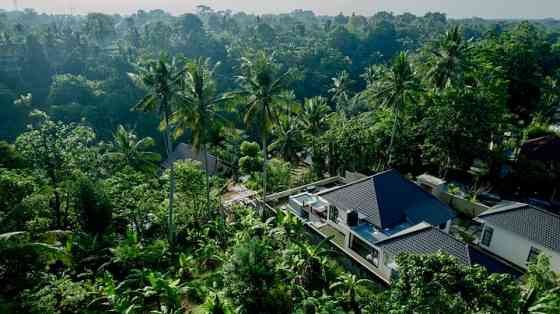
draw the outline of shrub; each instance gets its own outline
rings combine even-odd
[[[12,232],[10,233],[0,234],[0,279],[2,292],[7,293],[18,292],[36,282],[38,273],[44,270],[53,263],[63,261],[69,264],[70,260],[66,253],[62,248],[48,244],[44,242],[33,242],[33,240],[28,232]]]
[[[530,124],[524,131],[524,137],[528,140],[546,136],[560,137],[558,133],[554,131],[550,128],[550,124],[541,117],[537,115]]]
[[[169,261],[168,257],[169,249],[168,243],[163,240],[157,240],[145,245],[139,241],[136,233],[129,232],[126,239],[122,241],[115,247],[110,249],[111,253],[113,254],[112,263],[118,265],[124,270],[128,270],[134,268],[142,268],[149,266],[165,265]]]
[[[226,294],[231,297],[234,304],[239,306],[247,313],[262,313],[267,312],[271,309],[266,303],[267,295],[274,285],[274,272],[272,262],[272,252],[268,243],[263,240],[252,239],[235,247],[232,255],[228,263],[224,266],[224,270]]]
[[[96,292],[94,286],[91,282],[85,281],[74,282],[69,276],[65,275],[58,277],[54,275],[48,275],[45,279],[46,284],[36,291],[27,290],[22,293],[23,307],[26,313],[35,314],[58,314],[85,313],[92,298],[92,294]]]
[[[260,151],[260,147],[258,143],[254,142],[251,142],[245,141],[241,144],[240,148],[241,156],[256,157],[259,155]]]
[[[79,179],[77,196],[80,215],[80,223],[83,229],[88,232],[94,234],[102,234],[110,225],[112,221],[112,206],[104,191],[97,185],[88,178],[83,177]]]
[[[267,164],[268,175],[267,178],[267,185],[271,191],[280,191],[288,189],[290,184],[290,179],[291,171],[289,163],[279,159],[273,157]]]
[[[204,309],[205,313],[212,314],[226,314],[233,313],[232,309],[229,306],[224,300],[223,298],[220,298],[220,296],[216,294],[213,295],[208,297],[205,304],[201,307]]]
[[[442,253],[432,255],[420,255],[402,254],[396,259],[399,266],[399,279],[391,287],[390,297],[387,301],[387,312],[407,313],[411,312],[424,313],[432,312],[445,313],[515,313],[519,307],[520,291],[516,283],[510,276],[503,274],[490,274],[480,266],[465,266],[457,262],[455,258]]]
[[[187,293],[187,288],[180,283],[180,279],[176,279],[170,278],[158,272],[150,272],[147,277],[149,285],[144,288],[143,291],[144,297],[150,298],[151,297],[157,297],[160,307],[164,307],[168,309],[175,310],[180,308],[182,297]]]
[[[255,172],[260,171],[262,168],[262,160],[256,157],[244,156],[239,159],[239,167],[242,174],[251,174]]]

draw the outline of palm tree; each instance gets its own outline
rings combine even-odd
[[[164,133],[164,142],[168,159],[171,158],[173,149],[171,135],[170,118],[173,110],[172,105],[178,91],[183,72],[178,70],[177,62],[175,58],[170,59],[163,53],[158,60],[150,60],[137,66],[137,73],[129,73],[129,76],[136,85],[146,90],[149,93],[137,103],[132,109],[144,112],[151,112],[156,111],[160,115],[161,121],[161,128]],[[174,165],[171,161],[170,172],[170,183],[168,203],[168,240],[170,244],[174,244],[174,211],[173,209],[175,189],[176,187]]]
[[[448,83],[453,85],[464,81],[464,70],[469,66],[469,57],[473,47],[470,40],[465,40],[460,26],[454,26],[447,31],[440,40],[435,43],[433,48],[429,52],[430,54],[428,62],[430,68],[426,74],[429,81],[437,88],[444,88]]]
[[[208,59],[198,59],[186,65],[184,81],[182,82],[183,88],[179,95],[177,103],[177,109],[172,118],[172,123],[176,126],[175,131],[175,136],[177,137],[183,134],[186,129],[192,129],[192,140],[193,146],[196,151],[202,151],[204,158],[204,166],[206,174],[207,204],[208,210],[210,210],[210,192],[208,154],[209,130],[216,125],[218,116],[216,111],[217,105],[229,99],[228,97],[217,95],[217,91],[216,84],[213,78],[214,71],[218,64],[211,68]]]
[[[325,272],[328,262],[327,255],[331,254],[333,251],[325,248],[333,237],[333,236],[326,238],[316,245],[306,243],[298,241],[293,241],[298,247],[298,253],[300,260],[296,264],[301,275],[298,278],[299,284],[306,288],[310,288],[316,290],[326,282]]]
[[[263,202],[265,201],[266,195],[266,170],[268,157],[267,148],[267,144],[268,136],[277,120],[276,105],[281,99],[282,92],[285,87],[285,83],[291,72],[279,73],[279,67],[276,63],[272,55],[267,55],[264,51],[260,51],[256,55],[253,60],[245,57],[242,60],[242,69],[244,74],[238,77],[241,89],[240,94],[247,97],[248,103],[248,109],[245,115],[244,120],[247,125],[255,121],[258,125],[261,139],[263,159],[263,179],[262,186]]]
[[[320,135],[327,127],[326,120],[327,115],[330,113],[330,108],[328,107],[326,98],[322,97],[313,97],[305,100],[301,116],[305,130],[305,131],[310,138],[313,139]]]
[[[330,289],[343,289],[343,292],[350,307],[355,313],[360,313],[359,305],[356,299],[356,292],[359,287],[362,287],[374,283],[370,280],[366,279],[357,279],[356,275],[344,273],[339,278],[339,280],[330,286]]]
[[[345,109],[350,97],[348,94],[348,90],[352,82],[347,71],[343,71],[336,77],[331,78],[333,82],[333,86],[328,92],[332,95],[331,100],[335,105],[337,111],[345,111]]]
[[[201,307],[203,308],[205,312],[203,313],[214,314],[222,314],[233,313],[230,309],[228,304],[223,301],[217,293],[213,293],[213,294],[208,296],[206,300],[206,303]]]
[[[560,286],[550,290],[543,293],[543,296],[535,300],[531,306],[527,309],[526,313],[536,314],[540,314],[557,313],[560,308]]]
[[[322,167],[317,164],[319,162],[324,162],[318,158],[319,150],[317,146],[317,140],[327,128],[327,117],[331,110],[330,109],[327,103],[327,99],[322,97],[315,97],[305,100],[301,114],[301,119],[304,131],[305,140],[311,145],[311,150],[313,166],[317,175],[322,176]]]
[[[158,169],[155,163],[161,160],[160,154],[146,150],[155,145],[155,141],[150,137],[142,138],[140,140],[132,130],[127,130],[124,126],[119,125],[116,131],[113,135],[113,151],[105,154],[108,159],[118,161],[130,166],[137,170],[150,173],[153,173]]]
[[[393,61],[389,69],[385,71],[382,79],[372,86],[376,89],[374,95],[381,100],[382,104],[388,107],[392,108],[394,119],[390,142],[388,150],[388,158],[387,165],[391,166],[392,162],[393,146],[398,124],[399,114],[406,104],[413,101],[415,94],[419,89],[419,85],[417,81],[406,52],[401,52]]]
[[[519,311],[520,314],[531,313],[556,313],[560,305],[560,277],[550,269],[550,258],[541,253],[534,261],[529,264],[528,270],[524,277],[524,282],[523,287],[525,291]]]
[[[291,122],[289,117],[284,116],[278,120],[278,124],[275,126],[274,131],[276,138],[268,148],[272,151],[279,151],[283,159],[289,162],[291,162],[297,159],[297,153],[301,151],[303,147],[303,141],[302,137],[301,124],[297,121],[294,123]]]

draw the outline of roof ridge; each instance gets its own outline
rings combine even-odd
[[[560,219],[560,214],[557,214],[545,209],[535,206],[528,204],[527,205],[527,206],[538,211],[540,211],[546,214],[556,218]]]
[[[502,208],[496,208],[494,211],[490,210],[486,212],[481,213],[478,217],[482,218],[498,214],[515,211],[525,209],[532,209],[543,213],[550,216],[560,219],[560,215],[552,212],[548,210],[537,207],[530,204],[517,202],[513,204]]]
[[[374,243],[376,245],[381,244],[385,244],[386,242],[390,242],[391,240],[395,240],[406,236],[410,236],[427,230],[435,227],[426,222],[421,222],[402,231],[391,236],[387,238]],[[422,225],[424,226],[419,226]],[[409,231],[407,232],[408,229]]]
[[[524,208],[525,208],[530,205],[528,204],[518,202],[514,202],[514,203],[500,207],[492,207],[486,211],[477,216],[481,218],[486,217],[497,214],[513,211],[518,210]]]
[[[372,179],[375,177],[386,174],[392,172],[396,172],[400,174],[396,169],[390,168],[392,169],[385,170],[369,176],[353,181],[343,185],[324,190],[318,193],[315,194],[320,196],[320,195],[332,192],[341,189]]]
[[[354,185],[360,183],[367,181],[373,178],[375,175],[372,176],[370,176],[353,181],[349,183],[347,183],[343,185],[333,187],[329,189],[324,190],[317,193],[315,194],[319,196],[328,193]]]

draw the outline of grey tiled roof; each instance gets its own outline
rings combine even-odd
[[[491,273],[506,273],[518,278],[522,273],[509,265],[468,244],[461,241],[435,227],[428,227],[378,242],[376,245],[393,256],[397,256],[402,253],[408,253],[424,255],[442,252],[455,257],[461,264],[470,266],[479,265],[483,266]]]
[[[204,158],[204,154],[202,151],[198,152],[190,144],[180,143],[176,147],[169,158],[162,163],[163,168],[169,168],[172,162],[183,160],[194,160],[199,161],[203,166]],[[208,162],[209,174],[215,174],[220,164],[217,158],[211,154],[207,154]]]
[[[454,213],[444,204],[432,195],[426,192],[416,185],[403,177],[396,170],[389,170],[344,186],[323,192],[321,196],[340,210],[356,210],[362,214],[366,220],[381,229],[389,228],[406,221],[416,224],[424,221],[434,225],[439,225],[455,217]]]
[[[433,254],[439,251],[446,253],[457,258],[459,262],[466,265],[470,265],[469,255],[468,254],[467,245],[435,227],[429,227],[424,229],[392,238],[376,243],[376,245],[392,255],[397,256],[402,253],[423,254]]]
[[[491,210],[480,215],[479,218],[488,223],[497,226],[526,238],[545,247],[555,251],[560,252],[560,216],[554,214],[525,204],[518,204],[520,205],[502,209]]]
[[[336,206],[340,210],[356,210],[363,215],[364,215],[366,220],[377,226],[382,226],[383,224],[379,208],[376,191],[372,178],[368,177],[327,193],[320,195],[332,205]],[[395,223],[404,219],[402,212],[396,212],[401,216],[394,217]]]

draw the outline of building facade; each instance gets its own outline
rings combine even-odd
[[[560,216],[525,204],[515,203],[504,206],[496,207],[482,214],[476,219],[483,224],[482,234],[479,240],[479,245],[483,248],[526,270],[529,262],[541,253],[547,255],[550,259],[552,269],[560,273]]]

